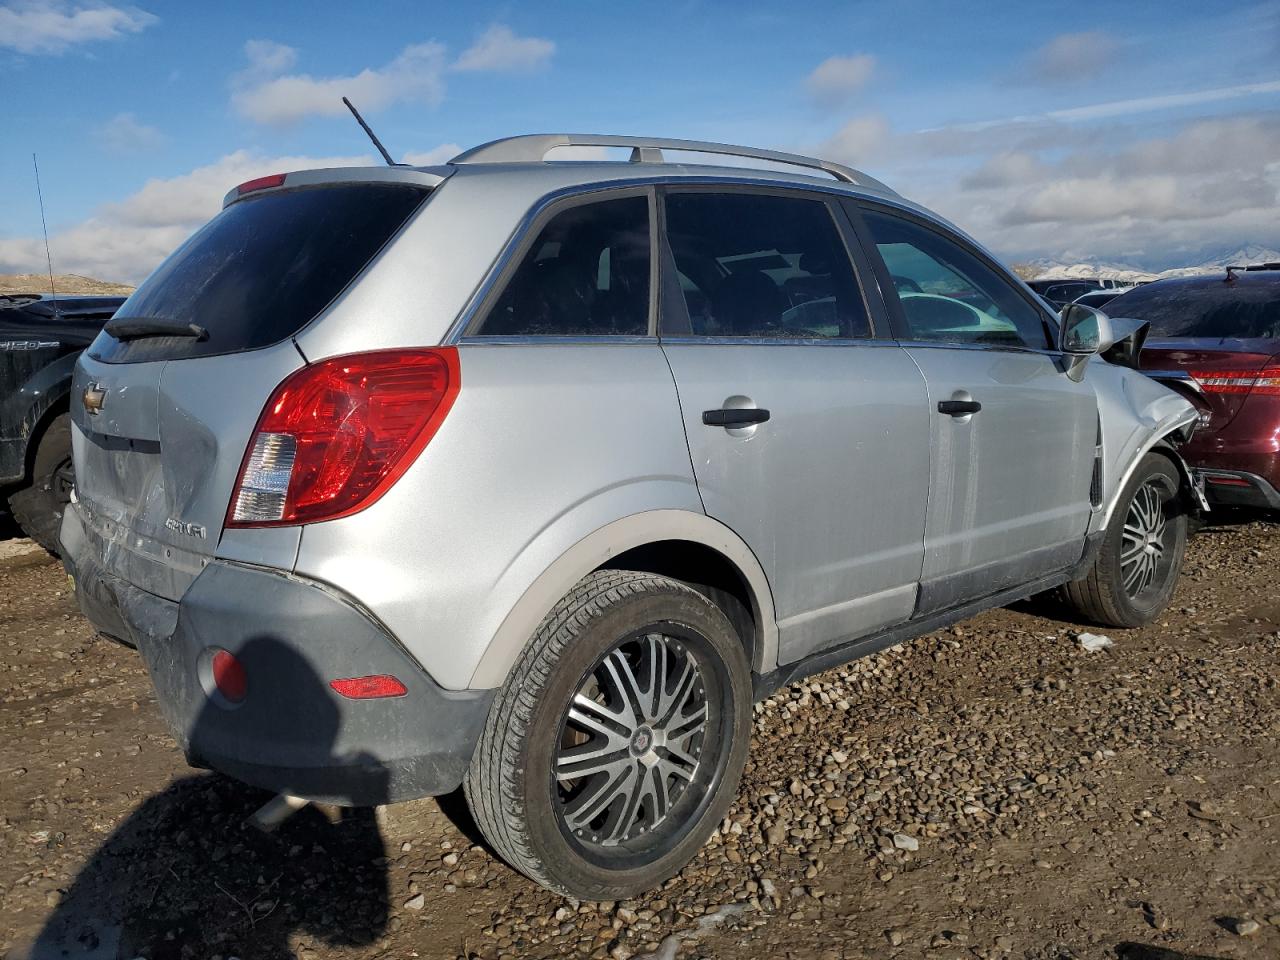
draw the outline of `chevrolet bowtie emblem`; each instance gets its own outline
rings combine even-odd
[[[86,386],[82,398],[84,409],[90,414],[94,415],[98,414],[103,407],[107,391],[96,383],[91,383]]]

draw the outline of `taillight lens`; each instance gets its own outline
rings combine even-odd
[[[265,408],[245,456],[228,511],[227,525],[234,527],[308,523],[350,515],[374,503],[407,470],[444,420],[461,384],[456,348],[429,349],[384,351],[333,358],[303,368],[286,378],[274,391]]]
[[[279,173],[256,178],[239,184],[236,188],[237,196],[242,196],[251,192],[283,186],[287,174]]]
[[[1280,365],[1271,365],[1259,370],[1248,371],[1234,370],[1192,370],[1191,374],[1206,392],[1212,393],[1245,395],[1254,393],[1271,396],[1280,396]]]

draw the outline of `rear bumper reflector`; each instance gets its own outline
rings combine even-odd
[[[364,677],[337,679],[330,682],[330,687],[347,699],[361,700],[366,699],[394,698],[404,696],[408,693],[405,685],[395,677],[390,675],[372,675]]]

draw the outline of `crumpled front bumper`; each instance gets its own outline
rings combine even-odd
[[[85,615],[101,632],[136,645],[148,668],[164,718],[192,765],[214,769],[252,785],[317,800],[357,807],[450,792],[460,786],[495,693],[491,690],[448,691],[436,684],[382,626],[350,599],[327,585],[278,571],[217,560],[210,561],[178,603],[158,597],[120,579],[102,564],[100,548],[72,505],[63,525],[64,561]],[[329,686],[332,680],[384,674],[396,677],[408,690],[402,697],[348,700]],[[215,692],[210,665],[213,650],[227,650],[244,666],[248,694],[234,705]]]

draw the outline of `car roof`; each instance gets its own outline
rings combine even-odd
[[[541,134],[510,137],[468,149],[441,165],[412,167],[399,165],[332,168],[294,171],[279,178],[269,177],[245,184],[252,192],[340,182],[402,182],[433,188],[452,178],[484,177],[493,181],[526,182],[531,193],[543,194],[559,189],[694,179],[717,179],[821,189],[892,200],[914,208],[887,185],[861,171],[830,161],[777,151],[700,141],[585,134]],[[603,159],[546,160],[546,155],[556,147],[631,147],[630,161]],[[668,161],[663,149],[688,154],[733,157],[729,163]],[[224,207],[245,195],[238,186],[224,197]],[[937,215],[917,207],[937,220]]]
[[[1240,269],[1232,273],[1232,279],[1228,280],[1225,272],[1217,272],[1210,274],[1199,274],[1190,276],[1164,278],[1143,286],[1156,287],[1162,290],[1174,288],[1183,288],[1187,289],[1214,286],[1219,286],[1226,289],[1237,286],[1263,286],[1280,284],[1280,269],[1252,269],[1247,271]]]

